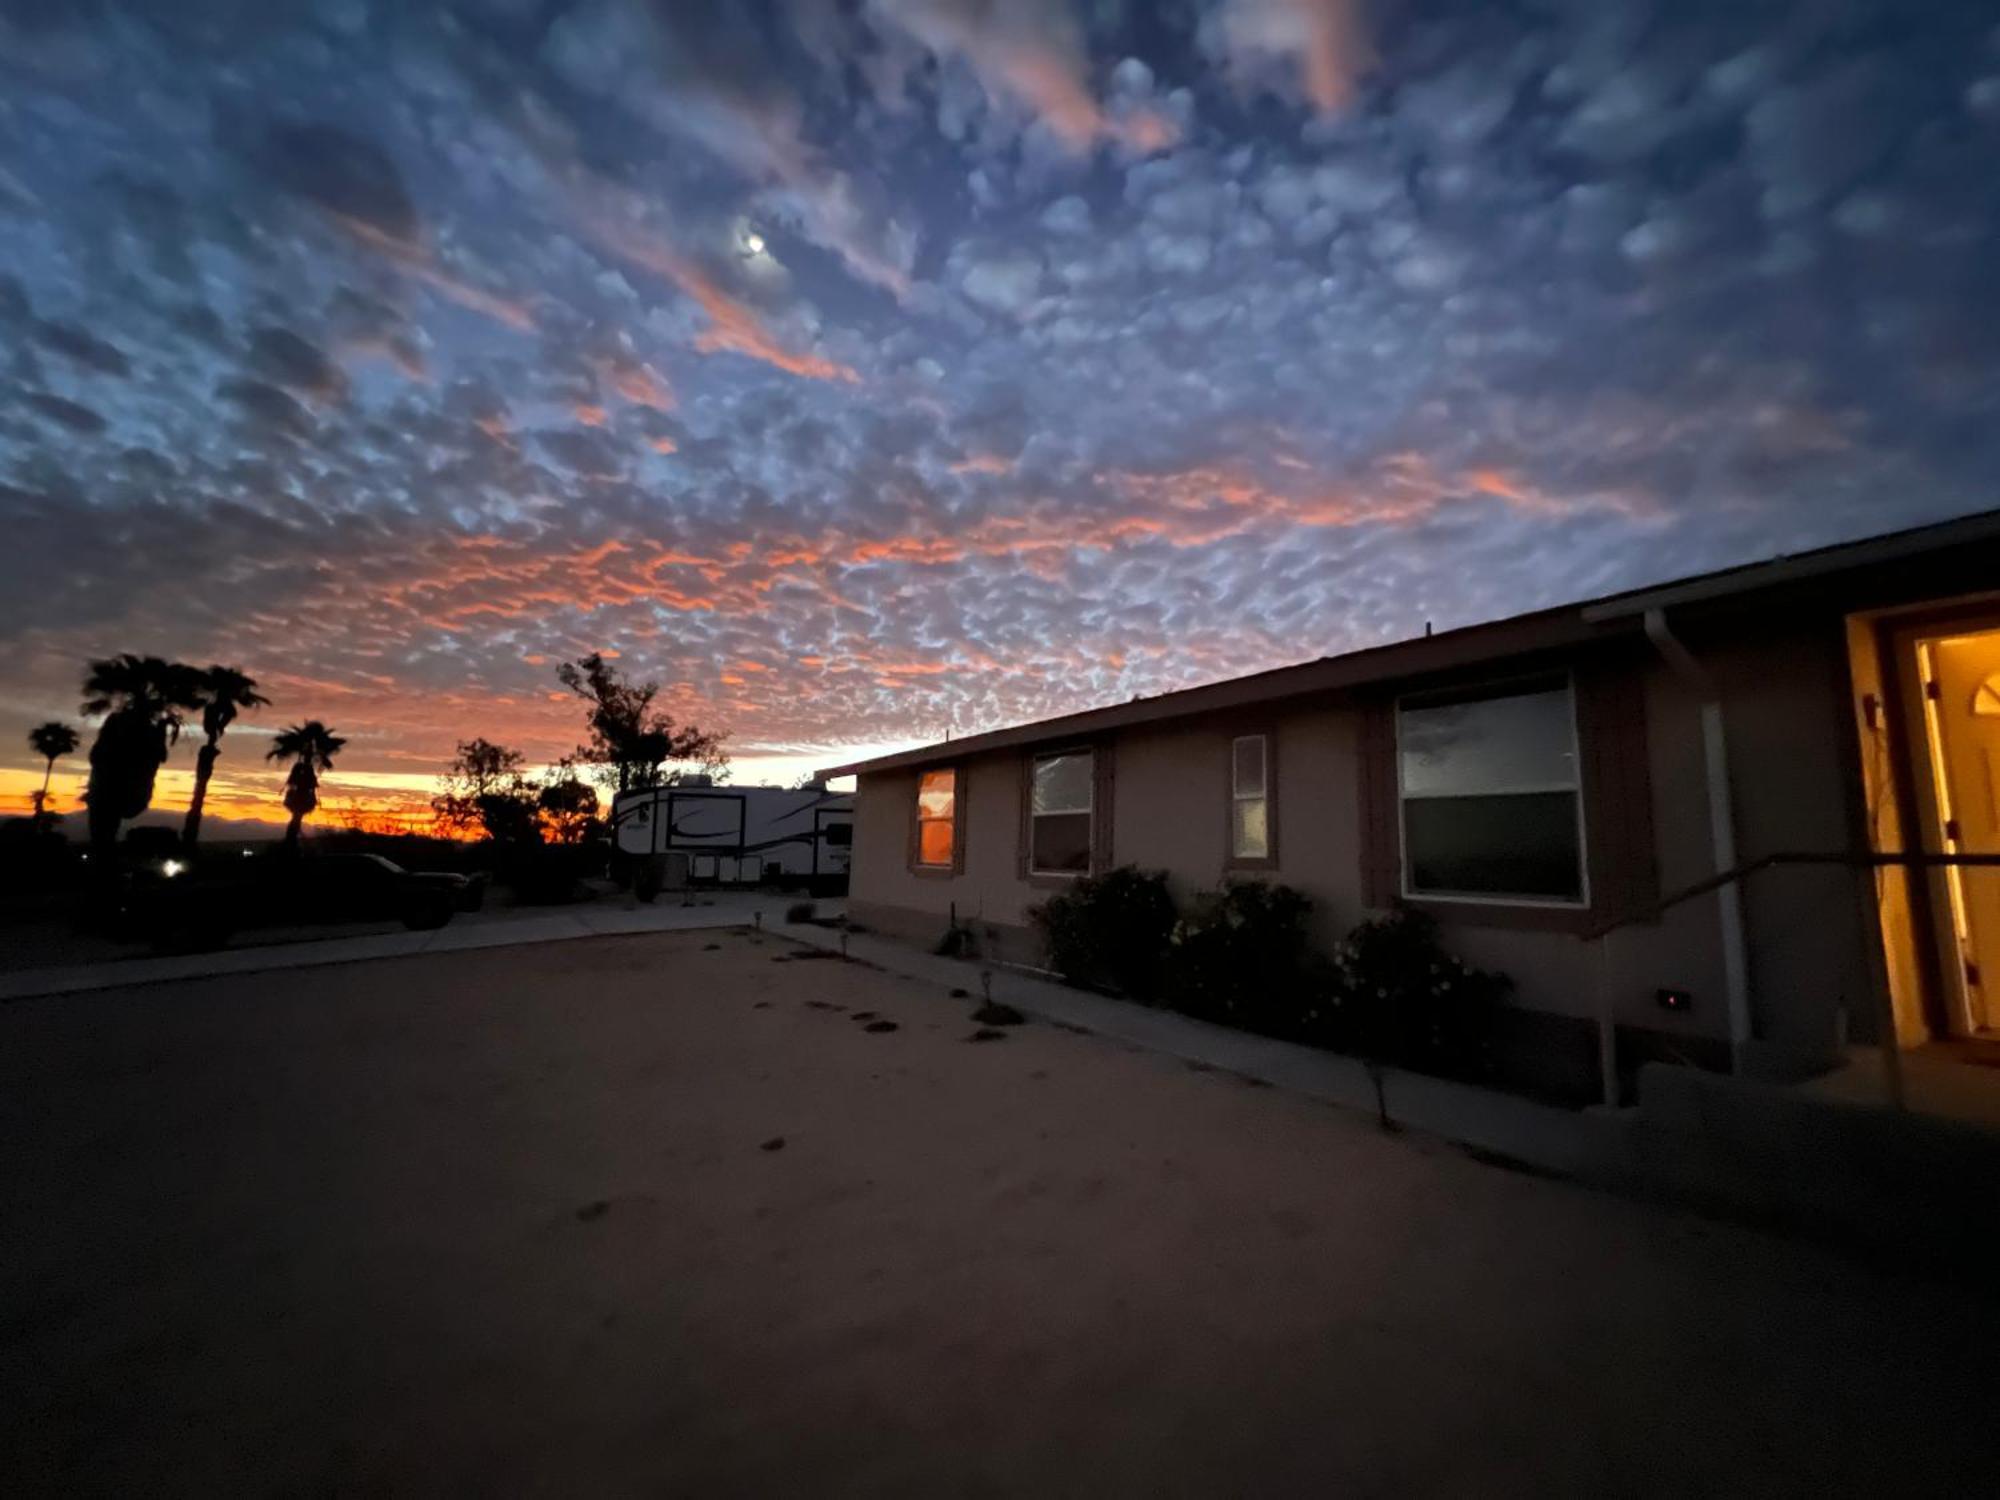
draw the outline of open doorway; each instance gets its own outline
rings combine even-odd
[[[1919,815],[1925,848],[1945,854],[2000,854],[2000,625],[1992,628],[1925,635],[1914,640],[1915,689],[1920,694],[1922,751],[1919,763]],[[1958,1037],[2000,1040],[2000,867],[1943,867],[1932,874],[1931,892],[1948,1031]]]

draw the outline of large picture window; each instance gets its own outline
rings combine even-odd
[[[1405,895],[1579,905],[1586,903],[1580,778],[1572,690],[1566,675],[1481,691],[1428,695],[1402,700],[1396,713]]]
[[[947,869],[954,867],[956,852],[958,783],[955,769],[924,771],[919,780],[916,814],[917,820],[916,863],[924,868]]]
[[[1031,771],[1029,834],[1029,870],[1031,874],[1075,875],[1088,874],[1091,868],[1094,809],[1095,756],[1087,749],[1034,758]]]
[[[1271,835],[1268,737],[1260,734],[1236,737],[1232,742],[1231,763],[1231,859],[1238,861],[1254,861],[1270,859]]]

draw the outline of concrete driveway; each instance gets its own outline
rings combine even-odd
[[[0,1008],[0,1466],[11,1493],[726,1493],[1966,1495],[1987,1487],[2000,1335],[1993,1306],[1794,1245],[1482,1165],[1421,1137],[1383,1135],[1365,1118],[1046,1025],[976,1042],[966,1006],[929,987],[734,931],[617,938],[218,978],[16,1003]]]

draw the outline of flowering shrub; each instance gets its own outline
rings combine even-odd
[[[1312,950],[1305,924],[1313,903],[1304,894],[1286,885],[1239,880],[1202,896],[1173,928],[1166,972],[1168,999],[1174,1008],[1208,1021],[1295,1040],[1314,1040],[1318,1011],[1329,994],[1326,962]]]
[[[1507,976],[1471,968],[1441,947],[1434,918],[1405,906],[1355,927],[1330,958],[1314,948],[1306,926],[1313,902],[1299,890],[1280,884],[1245,879],[1203,894],[1178,918],[1164,874],[1125,867],[1076,883],[1030,911],[1054,969],[1072,983],[1168,1006],[1198,1019],[1432,1073],[1472,1079],[1491,1074],[1495,1014],[1512,986]]]
[[[1074,881],[1068,888],[1031,909],[1029,916],[1044,940],[1051,967],[1071,983],[1114,991],[1150,1003],[1159,996],[1161,968],[1176,916],[1165,873],[1126,867]]]
[[[1508,975],[1473,969],[1443,949],[1438,940],[1435,920],[1425,913],[1401,905],[1388,915],[1358,925],[1333,954],[1334,990],[1340,1015],[1335,1027],[1342,1039],[1331,1043],[1376,1060],[1459,1077],[1479,1077],[1491,1072],[1494,1014],[1513,985]]]

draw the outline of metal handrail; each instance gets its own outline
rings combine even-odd
[[[1583,942],[1600,941],[1611,933],[1709,893],[1722,890],[1768,868],[1779,866],[1843,867],[1857,871],[1893,867],[1930,869],[1955,866],[2000,867],[2000,853],[1958,854],[1901,851],[1854,853],[1783,851],[1743,863],[1627,910],[1580,933]],[[1906,1108],[1904,1084],[1892,1002],[1884,979],[1879,975],[1874,986],[1877,1021],[1883,1040],[1879,1048],[1883,1062],[1885,1092],[1891,1108],[1900,1111]],[[1616,1104],[1616,1026],[1606,991],[1599,1019],[1600,1066],[1604,1071],[1606,1104]]]
[[[1989,867],[2000,866],[2000,854],[1936,854],[1925,852],[1837,853],[1786,851],[1763,856],[1628,909],[1579,933],[1582,942],[1596,941],[1624,927],[1651,918],[1695,898],[1723,888],[1774,866],[1838,866],[1857,869],[1890,867],[1931,868],[1954,866]]]

